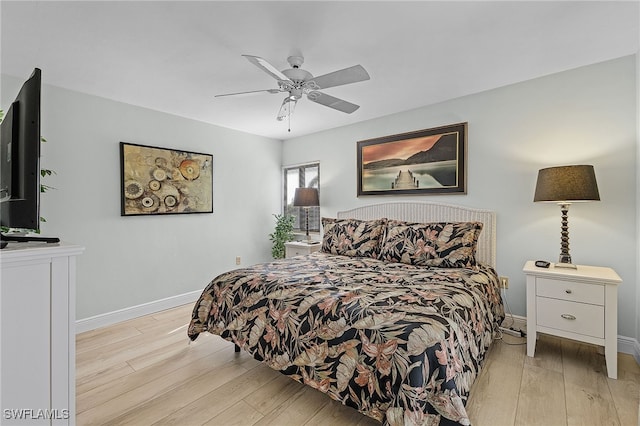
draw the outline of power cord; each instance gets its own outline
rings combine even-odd
[[[498,330],[497,336],[494,340],[502,340],[504,344],[517,345],[522,345],[527,342],[513,343],[509,343],[504,340],[504,335],[507,334],[516,337],[521,338],[525,338],[526,334],[524,331],[514,328],[515,320],[508,302],[505,289],[501,286],[502,295],[502,299],[506,308],[511,321],[510,325],[500,326]]]

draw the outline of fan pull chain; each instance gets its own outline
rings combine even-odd
[[[291,113],[289,113],[288,116],[288,132],[292,131],[291,130],[290,128],[291,126],[290,127],[291,119]]]

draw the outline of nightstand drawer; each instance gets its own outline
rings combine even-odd
[[[295,241],[285,243],[285,257],[288,258],[296,256],[304,255],[308,255],[317,251],[321,250],[321,244],[319,243],[309,244],[305,242],[299,242]]]
[[[548,327],[559,330],[600,338],[604,338],[604,307],[590,304],[580,303],[542,297],[537,297],[536,302],[537,324],[541,326]]]
[[[537,278],[536,283],[536,295],[546,297],[577,302],[580,302],[603,306],[605,301],[605,290],[604,285],[570,281],[541,278]]]
[[[287,259],[288,258],[296,256],[309,254],[309,251],[306,249],[302,249],[298,247],[286,247],[286,251],[285,255]]]

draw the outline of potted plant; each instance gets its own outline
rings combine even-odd
[[[293,232],[293,228],[295,217],[288,214],[277,214],[272,215],[276,218],[276,224],[274,232],[269,235],[269,237],[273,244],[271,252],[274,259],[280,259],[285,257],[285,243],[293,240],[294,236]]]

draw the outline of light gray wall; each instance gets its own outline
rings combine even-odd
[[[595,165],[602,202],[572,206],[570,213],[571,253],[576,263],[612,266],[624,280],[619,292],[619,334],[638,338],[640,296],[637,291],[637,161],[637,58],[627,57],[570,71],[285,142],[276,141],[45,85],[43,89],[43,134],[49,141],[43,148],[43,165],[58,172],[46,182],[57,188],[42,197],[43,232],[87,247],[78,264],[78,319],[201,289],[214,275],[235,267],[235,256],[242,256],[244,265],[270,259],[267,235],[273,228],[272,214],[280,211],[280,166],[321,160],[322,214],[326,216],[359,205],[402,199],[434,200],[496,210],[498,214],[498,273],[510,276],[509,305],[515,315],[525,315],[525,290],[521,267],[527,259],[556,259],[559,252],[559,211],[558,206],[532,203],[537,169],[554,165],[587,163]],[[356,141],[391,134],[468,121],[468,195],[409,197],[356,197]],[[145,217],[120,217],[118,142],[122,141],[210,153],[214,155],[214,214]],[[23,80],[2,75],[2,106],[5,110]]]
[[[637,249],[636,258],[637,260],[640,256],[640,171],[638,167],[640,163],[640,117],[637,117],[636,122],[637,135],[636,146],[636,180],[637,184],[636,191],[636,236],[637,242],[636,251]],[[636,54],[636,114],[640,116],[640,50]],[[637,299],[636,308],[636,342],[640,342],[640,289],[638,289],[638,284],[636,284]],[[640,277],[640,259],[636,265],[636,272]],[[640,344],[637,343],[637,348],[636,352],[640,353]],[[636,360],[640,363],[640,359]]]
[[[56,188],[41,197],[41,214],[47,221],[42,227],[43,233],[85,246],[87,251],[78,259],[77,318],[81,319],[201,289],[217,274],[236,267],[235,256],[241,256],[243,265],[271,259],[268,236],[274,225],[272,214],[280,212],[280,173],[282,142],[226,129],[203,123],[55,87],[44,85],[42,95],[42,133],[49,141],[43,145],[42,164],[58,173],[45,182]],[[119,141],[213,154],[213,214],[192,214],[132,217],[120,217],[120,178]],[[6,110],[24,79],[2,76],[2,108]],[[46,69],[42,78],[46,84]]]
[[[556,262],[560,249],[560,211],[557,205],[532,203],[537,171],[542,167],[571,164],[594,164],[602,202],[571,205],[569,216],[571,253],[575,263],[613,267],[624,281],[619,290],[619,335],[636,337],[637,310],[636,177],[637,159],[636,58],[632,56],[585,67],[345,127],[285,141],[283,151],[283,165],[321,160],[321,215],[332,216],[338,211],[361,205],[406,199],[445,202],[496,210],[498,226],[498,272],[511,278],[507,298],[514,315],[526,315],[525,280],[521,270],[527,259],[546,259]],[[406,197],[356,197],[356,141],[375,137],[468,121],[468,195]]]

